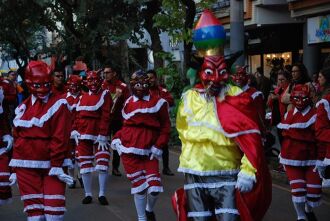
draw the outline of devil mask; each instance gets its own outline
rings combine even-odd
[[[140,99],[149,94],[149,89],[150,85],[149,84],[149,80],[148,76],[144,71],[140,70],[135,72],[131,75],[130,82],[130,84],[133,94]]]
[[[305,108],[311,104],[310,92],[309,87],[308,85],[303,85],[299,84],[301,85],[296,85],[291,93],[290,98],[292,103],[299,111],[303,111]]]
[[[244,87],[248,82],[249,78],[246,70],[247,66],[243,66],[245,67],[238,67],[235,75],[233,75],[233,80],[237,86],[242,87]]]
[[[76,96],[79,95],[81,89],[82,81],[81,77],[80,77],[76,75],[70,75],[68,80],[67,82],[68,90],[71,94]]]
[[[31,61],[27,66],[25,71],[25,75],[26,79],[25,81],[31,94],[40,99],[45,99],[49,94],[51,90],[51,81],[52,83],[51,71],[47,64],[41,61]]]
[[[89,71],[87,74],[86,81],[87,79],[87,86],[89,90],[93,93],[97,93],[100,89],[101,88],[102,80],[99,74],[95,71]]]

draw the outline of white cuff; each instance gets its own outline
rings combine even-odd
[[[104,142],[108,142],[109,141],[108,136],[98,135],[96,141],[94,142],[103,141]]]
[[[51,176],[55,175],[59,175],[64,174],[64,172],[62,168],[60,167],[52,167],[50,170],[48,175]]]
[[[161,157],[163,152],[163,151],[155,146],[152,146],[151,149],[151,153],[152,153],[158,157]]]

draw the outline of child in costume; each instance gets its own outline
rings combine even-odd
[[[194,43],[202,62],[198,69],[198,73],[201,83],[184,93],[178,110],[176,125],[182,144],[182,149],[178,171],[184,173],[185,177],[184,189],[187,200],[187,213],[183,213],[191,220],[197,221],[214,219],[219,220],[261,220],[270,205],[271,197],[271,182],[262,147],[259,127],[248,108],[253,101],[251,97],[243,93],[241,89],[228,83],[229,74],[227,66],[228,61],[223,55],[223,44],[225,37],[224,28],[209,10],[204,10],[194,30],[193,39]]]
[[[316,111],[312,104],[310,96],[310,90],[308,85],[297,84],[293,89],[291,95],[291,101],[294,106],[292,109],[285,114],[284,119],[278,126],[282,130],[283,139],[280,157],[280,163],[284,165],[286,173],[290,183],[293,204],[297,214],[297,220],[304,221],[307,217],[309,221],[316,219],[314,214],[311,209],[320,205],[321,191],[321,179],[317,171],[314,169],[317,163],[318,159],[322,154],[317,147],[315,137],[314,125],[316,118]]]
[[[64,167],[70,165],[71,161],[67,159],[68,146],[67,146],[70,135],[69,129],[66,125],[66,120],[70,118],[70,112],[68,108],[67,100],[51,93],[51,83],[52,81],[51,72],[47,64],[41,61],[31,61],[28,65],[25,72],[25,80],[31,94],[15,111],[16,115],[14,122],[14,136],[15,140],[13,150],[13,156],[9,165],[14,168],[17,176],[18,185],[21,197],[24,202],[24,212],[26,212],[29,220],[63,220],[65,209],[65,184],[69,185],[73,183],[73,178],[64,173]]]
[[[117,150],[121,157],[127,176],[132,184],[131,192],[134,196],[134,200],[139,221],[155,221],[155,215],[153,211],[159,192],[163,192],[159,170],[159,161],[162,155],[162,149],[167,143],[169,139],[170,125],[167,102],[162,98],[150,94],[148,77],[146,73],[142,71],[137,71],[131,75],[130,83],[133,94],[125,103],[122,113],[124,120],[122,129],[115,134],[111,144],[112,148]]]
[[[109,165],[110,156],[109,147],[108,136],[110,120],[110,112],[112,105],[112,101],[111,96],[108,90],[104,90],[101,88],[102,80],[99,73],[90,70],[87,74],[87,86],[89,90],[88,92],[82,94],[76,108],[77,115],[74,124],[74,129],[71,133],[71,137],[77,141],[77,147],[80,170],[83,181],[85,193],[85,197],[82,201],[83,204],[90,204],[92,201],[92,173],[95,169],[99,172],[98,176],[99,180],[99,195],[98,199],[101,205],[108,205],[108,202],[105,196]],[[93,163],[94,157],[96,160],[96,165],[94,169]]]

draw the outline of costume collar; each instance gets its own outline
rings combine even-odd
[[[66,98],[70,97],[71,96],[75,98],[77,98],[79,94],[75,95],[74,96],[71,92],[67,92]]]
[[[32,105],[33,106],[38,98],[33,95],[31,95],[31,99]],[[49,94],[43,99],[42,100],[43,103],[47,103],[49,98]]]
[[[293,115],[294,115],[298,112],[302,112],[300,113],[304,116],[312,109],[310,108],[312,107],[308,106],[302,111],[300,111],[296,108],[294,108],[294,110]]]
[[[150,95],[147,95],[143,97],[142,100],[149,101],[150,99]],[[135,102],[141,99],[139,99],[139,98],[134,95],[133,96],[133,102]]]

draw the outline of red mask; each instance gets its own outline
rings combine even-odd
[[[290,98],[292,103],[299,111],[303,111],[305,108],[311,104],[310,92],[309,87],[308,85],[296,85],[291,93]]]
[[[236,74],[234,75],[233,76],[233,80],[239,87],[243,87],[247,84],[249,79],[248,75],[246,71],[247,66],[243,66],[245,67],[239,67],[237,70]]]
[[[25,81],[31,94],[40,99],[44,99],[45,98],[49,95],[51,88],[52,77],[51,76],[51,71],[47,64],[41,61],[31,61],[26,68],[25,73],[26,80]]]
[[[89,71],[87,74],[87,79],[86,77],[87,82],[87,86],[89,90],[93,93],[97,93],[100,89],[101,88],[102,80],[100,76],[97,72],[93,71]]]
[[[217,96],[221,89],[221,86],[227,82],[229,77],[228,70],[227,72],[225,60],[223,56],[206,56],[203,63],[202,67],[199,73],[199,76],[205,89],[206,89],[208,94],[212,96]]]
[[[140,70],[133,73],[130,80],[130,84],[133,94],[140,99],[149,94],[149,88],[150,88],[148,75],[143,71]]]
[[[79,76],[75,75],[70,75],[67,82],[68,90],[71,94],[76,95],[78,95],[80,92],[82,83],[82,79]]]

